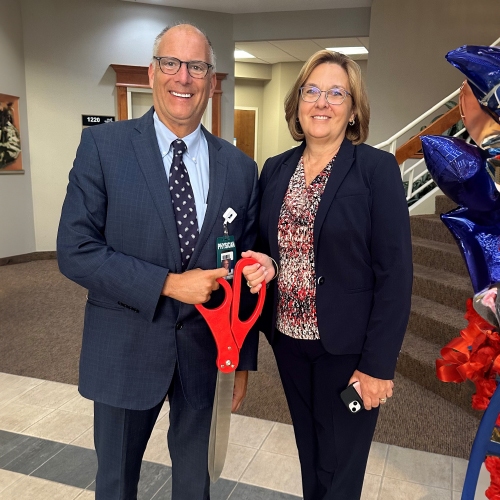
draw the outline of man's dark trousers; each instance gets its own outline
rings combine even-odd
[[[142,459],[150,436],[163,404],[163,400],[150,410],[130,410],[119,408],[96,402],[94,406],[94,437],[98,460],[98,470],[96,480],[96,500],[136,500]],[[168,392],[170,425],[168,433],[168,445],[173,465],[172,474],[172,500],[209,500],[208,449],[208,442],[212,413],[212,407],[196,410],[186,401],[182,389],[177,368]]]

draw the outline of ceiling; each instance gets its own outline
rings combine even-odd
[[[311,10],[343,8],[371,7],[373,0],[122,0],[131,2],[144,3],[174,7],[211,11],[234,14],[291,11]]]
[[[305,61],[314,53],[322,49],[334,47],[354,47],[363,46],[369,48],[369,37],[361,37],[357,38],[339,38],[296,40],[254,42],[237,42],[234,49],[243,50],[255,56],[255,58],[235,58],[237,62],[268,64],[273,64],[281,62],[301,62]],[[367,59],[369,54],[349,56],[354,60]]]

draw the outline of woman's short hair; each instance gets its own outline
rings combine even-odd
[[[326,50],[322,50],[312,55],[302,68],[294,84],[288,93],[285,99],[285,115],[290,132],[294,140],[301,141],[304,139],[304,134],[298,119],[298,107],[300,98],[300,89],[308,79],[315,68],[324,63],[331,64],[336,64],[343,68],[348,77],[350,92],[352,96],[355,116],[355,125],[347,125],[346,137],[355,144],[360,144],[366,141],[369,131],[370,107],[364,83],[362,79],[361,72],[359,65],[346,55],[336,52]]]

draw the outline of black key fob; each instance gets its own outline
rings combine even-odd
[[[340,395],[342,400],[347,408],[351,413],[356,413],[364,409],[364,405],[361,397],[354,386],[356,384],[360,383],[356,382],[347,387],[344,391],[342,391]]]

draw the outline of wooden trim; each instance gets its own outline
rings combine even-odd
[[[133,86],[137,85],[149,87],[148,66],[138,66],[124,65],[112,64],[110,65],[116,73],[116,85],[119,86],[119,85],[127,87],[128,86]]]
[[[218,137],[222,136],[221,135],[221,93],[214,93],[212,100],[212,129],[211,133]]]
[[[33,261],[46,260],[50,260],[57,259],[57,251],[44,251],[42,252],[36,252],[8,257],[0,258],[0,266],[16,264],[24,263]]]
[[[127,88],[123,86],[117,86],[117,97],[118,117],[118,121],[124,120],[128,120],[128,113],[127,92]]]
[[[216,135],[217,137],[221,137],[221,100],[222,94],[221,85],[222,81],[227,77],[227,73],[216,73],[217,80],[216,84],[216,88],[213,95],[212,100],[212,134]]]
[[[426,135],[440,135],[459,121],[461,118],[459,106],[457,105],[442,116],[404,144],[398,148],[395,155],[399,165],[400,164],[412,157],[420,151],[422,147],[420,137]]]
[[[148,70],[148,66],[139,66],[113,64],[109,65],[114,69],[116,76],[118,120],[128,120],[127,87],[136,88],[150,88]],[[227,76],[227,73],[216,73],[217,82],[216,87],[212,101],[212,133],[220,138],[221,132],[221,98],[222,94],[221,83]]]

